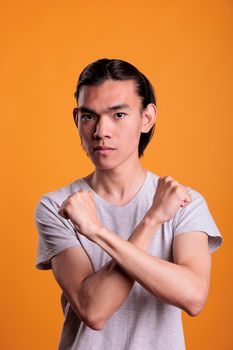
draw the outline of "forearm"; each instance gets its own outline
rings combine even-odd
[[[128,296],[133,286],[135,279],[128,275],[113,258],[111,261],[104,265],[101,269],[87,277],[81,284],[79,291],[79,297],[80,309],[85,311],[88,319],[93,323],[97,325],[97,328],[101,328],[106,320],[121,306]],[[142,251],[146,251],[151,240],[161,224],[158,222],[149,226],[144,216],[144,218],[135,229],[128,240],[128,244],[136,247]],[[111,232],[111,235],[117,236],[116,234]]]
[[[195,315],[198,305],[198,298],[200,294],[200,282],[196,276],[188,267],[179,265],[151,255],[144,250],[114,234],[112,231],[102,228],[94,237],[93,241],[103,248],[131,278],[139,283],[152,294],[168,303],[178,307],[184,310],[190,315]]]

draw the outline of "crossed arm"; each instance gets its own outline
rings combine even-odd
[[[113,259],[96,272],[93,272],[89,259],[81,247],[74,247],[66,249],[51,259],[53,272],[56,279],[77,316],[93,329],[101,330],[106,322],[117,309],[121,306],[128,296],[136,280],[153,295],[162,299],[166,302],[182,309],[192,316],[196,316],[202,309],[207,299],[210,279],[211,258],[208,246],[208,236],[203,232],[195,232],[183,233],[176,236],[173,245],[173,251],[174,263],[150,255],[147,251],[149,243],[161,224],[156,220],[151,221],[146,215],[133,232],[128,241],[123,239],[113,232],[103,227],[92,236],[92,240],[108,253]]]

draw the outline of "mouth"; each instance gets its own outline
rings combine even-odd
[[[100,154],[108,154],[114,151],[115,150],[114,148],[106,147],[96,147],[95,149],[94,147],[94,152]]]
[[[107,146],[98,146],[93,148],[95,149],[93,150],[101,150],[110,149],[114,149],[114,148]]]

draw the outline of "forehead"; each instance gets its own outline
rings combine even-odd
[[[136,91],[135,81],[131,80],[116,81],[112,80],[107,80],[97,86],[85,86],[81,87],[78,100],[78,106],[81,107],[83,106],[98,110],[104,109],[108,106],[122,104],[128,104],[132,108],[137,108],[141,105],[141,100]]]

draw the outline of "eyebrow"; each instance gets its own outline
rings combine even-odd
[[[119,104],[117,105],[111,106],[106,109],[106,112],[113,111],[121,109],[131,109],[129,105],[127,104]],[[86,112],[89,113],[97,114],[94,110],[85,106],[82,106],[77,108],[78,113]]]

